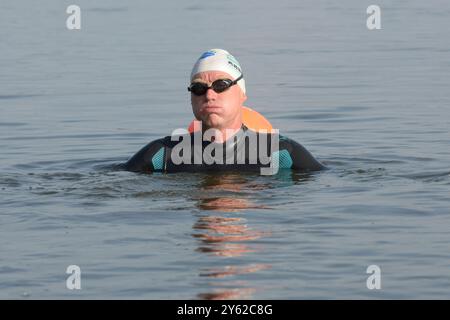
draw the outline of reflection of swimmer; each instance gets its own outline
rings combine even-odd
[[[193,236],[201,241],[204,245],[198,248],[198,251],[221,256],[238,256],[248,252],[253,251],[244,242],[260,239],[259,238],[267,234],[263,232],[252,230],[245,224],[245,219],[238,217],[224,217],[215,215],[211,216],[200,217],[193,227],[195,231],[203,231],[194,233]],[[218,174],[205,175],[199,187],[199,191],[193,197],[198,200],[197,207],[203,210],[207,210],[225,212],[237,212],[251,208],[264,208],[264,206],[258,206],[249,199],[245,198],[243,190],[248,186],[247,179],[239,174],[229,173],[222,173]],[[259,186],[254,180],[252,184],[254,188],[265,189],[264,185]]]
[[[215,198],[203,199],[199,205],[199,208],[205,210],[218,210],[226,212],[235,212],[250,208],[252,207],[249,200],[244,198],[238,199],[231,197],[219,197]]]
[[[248,253],[258,251],[257,247],[248,245],[248,242],[259,239],[271,233],[254,230],[247,225],[245,218],[233,216],[227,217],[216,215],[200,216],[193,227],[193,237],[199,240],[200,244],[196,251],[207,254],[211,256],[231,258],[244,256]],[[250,208],[256,207],[250,200],[243,197],[244,191],[249,186],[244,176],[231,173],[221,173],[205,175],[196,194],[202,197],[194,196],[198,202],[197,207],[203,210],[226,212],[238,212]],[[200,299],[249,299],[256,289],[249,287],[249,283],[242,281],[238,283],[231,281],[235,276],[258,272],[270,268],[269,264],[259,263],[261,264],[216,266],[201,270],[199,275],[203,277],[217,279],[216,283],[211,284],[210,292],[197,294]],[[260,190],[267,188],[264,184],[258,185],[257,181],[252,181],[253,188]]]
[[[258,239],[267,234],[263,232],[250,230],[244,222],[243,218],[230,218],[215,216],[201,217],[193,227],[197,232],[192,235],[201,241],[202,245],[196,251],[223,257],[236,257],[244,255],[249,252],[253,252],[257,250],[244,243],[245,242]],[[250,299],[252,294],[257,290],[254,288],[248,288],[249,284],[245,281],[241,281],[236,289],[229,286],[237,285],[232,282],[226,281],[212,284],[211,292],[201,293],[197,296],[201,299],[213,300],[234,299]],[[271,268],[270,264],[251,264],[249,265],[227,265],[219,267],[210,268],[202,270],[199,275],[203,277],[218,279],[224,279],[240,275],[257,272]]]
[[[210,300],[238,300],[251,299],[252,294],[256,291],[254,288],[235,288],[237,289],[219,290],[215,290],[214,292],[208,293],[202,293],[197,296],[201,299]]]
[[[204,244],[198,248],[197,251],[213,254],[219,256],[235,257],[254,250],[244,243],[247,241],[257,240],[268,233],[252,230],[244,224],[243,225],[244,219],[240,218],[228,218],[216,216],[201,217],[195,225],[194,223],[193,229],[200,232],[193,233],[193,236],[201,241]]]
[[[202,273],[199,275],[202,276],[216,278],[221,278],[232,275],[251,273],[270,268],[270,265],[264,264],[256,264],[252,265],[240,267],[234,266],[227,266],[223,268],[217,268],[206,270]]]
[[[275,135],[259,131],[263,128],[271,127],[267,120],[258,114],[261,120],[257,123],[252,122],[256,117],[248,116],[243,104],[247,99],[242,70],[236,59],[225,50],[213,49],[204,53],[195,64],[191,74],[191,83],[188,89],[191,93],[191,104],[196,119],[200,121],[201,131],[200,135],[193,133],[181,133],[176,135],[177,141],[172,141],[171,136],[156,140],[150,143],[133,156],[125,165],[126,170],[143,172],[212,171],[236,170],[243,171],[256,171],[269,166],[272,160],[277,160],[278,168],[283,168],[306,171],[320,170],[324,167],[301,145],[294,141],[282,136]],[[214,129],[213,133],[208,137],[209,129]]]
[[[250,189],[254,190],[267,188],[267,186],[256,181],[249,181],[246,177],[241,174],[233,173],[216,173],[202,176],[201,184],[198,186],[205,192],[197,192],[191,197],[198,201],[197,206],[200,209],[227,212],[238,212],[246,209],[267,208],[263,205],[258,205],[254,203],[248,195],[246,195],[245,191]]]

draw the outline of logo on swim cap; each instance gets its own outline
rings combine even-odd
[[[208,51],[204,53],[203,53],[201,57],[200,56],[199,60],[204,59],[210,56],[214,56],[215,54],[215,52],[213,51]]]
[[[237,65],[230,61],[228,61],[228,64],[235,68],[236,70],[242,73],[242,72],[238,65]]]
[[[240,66],[239,63],[235,58],[235,57],[230,54],[227,54],[227,56],[228,60],[232,62],[238,66]]]

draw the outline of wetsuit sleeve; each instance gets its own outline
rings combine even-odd
[[[285,162],[291,164],[291,169],[305,171],[315,171],[325,169],[325,166],[323,165],[317,160],[314,157],[307,149],[300,144],[295,141],[285,137],[280,136],[280,154],[283,150],[287,150],[286,157],[281,159],[289,158]]]
[[[163,171],[165,168],[165,149],[164,138],[162,138],[151,142],[144,147],[139,151],[130,159],[125,163],[125,170],[136,172],[148,172]]]

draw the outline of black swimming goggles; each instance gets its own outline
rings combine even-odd
[[[211,88],[212,89],[217,93],[219,93],[223,92],[227,90],[234,85],[238,83],[237,82],[243,78],[243,74],[241,74],[241,76],[234,80],[226,79],[219,79],[214,81],[211,85],[212,86],[207,86],[207,84],[201,82],[197,82],[191,83],[191,85],[186,89],[192,93],[197,96],[201,96],[205,94],[206,94],[207,90]]]

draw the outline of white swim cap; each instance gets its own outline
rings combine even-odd
[[[191,73],[191,82],[195,75],[201,72],[212,71],[220,71],[228,73],[229,75],[233,77],[232,81],[236,79],[243,73],[241,67],[239,63],[230,53],[225,50],[221,49],[212,49],[203,53],[200,57],[195,64]],[[245,82],[243,78],[237,82],[245,95]]]

